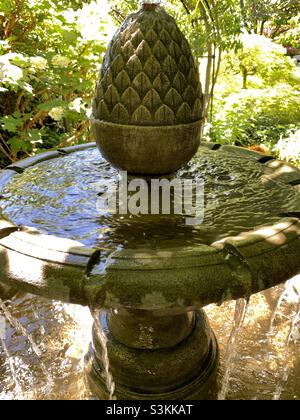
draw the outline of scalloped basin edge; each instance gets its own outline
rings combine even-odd
[[[36,229],[15,225],[6,219],[0,218],[0,277],[2,282],[15,288],[38,295],[67,302],[104,308],[118,308],[122,307],[149,310],[178,312],[200,308],[212,303],[221,303],[228,300],[246,297],[279,284],[298,274],[300,270],[300,220],[295,217],[285,217],[274,225],[262,227],[235,237],[229,237],[210,246],[200,245],[182,248],[166,249],[162,251],[134,250],[115,251],[109,257],[104,271],[101,262],[101,250],[88,248],[79,242],[44,234]],[[0,174],[0,187],[4,185],[19,169],[23,170],[45,160],[54,158],[64,154],[94,146],[94,143],[65,149],[55,152],[48,152],[20,162],[16,165],[9,167]],[[284,165],[294,170],[282,171],[284,182],[291,183],[291,178],[285,178],[288,172],[294,181],[296,176],[300,181],[300,171],[283,162],[268,159],[264,164],[273,166],[276,171]],[[240,148],[238,152],[259,161],[263,155]],[[206,144],[208,148],[213,148],[214,144]]]

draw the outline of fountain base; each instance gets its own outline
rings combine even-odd
[[[100,334],[98,329],[100,325],[95,322],[93,334],[93,343],[86,359],[86,371],[88,384],[92,394],[103,400],[109,399],[109,393],[107,389],[105,370],[104,344],[106,345],[110,364],[109,368],[116,385],[115,396],[118,400],[162,400],[215,399],[217,391],[216,381],[219,356],[217,341],[210,327],[205,313],[201,311],[177,315],[157,316],[147,311],[122,311],[121,314],[102,314],[100,318],[101,327],[104,334]]]
[[[0,299],[4,300],[9,299],[10,299],[16,295],[18,293],[17,290],[9,286],[2,283],[0,283]]]

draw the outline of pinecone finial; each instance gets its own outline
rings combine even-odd
[[[114,37],[108,49],[103,63],[100,80],[97,86],[93,109],[93,124],[98,146],[105,157],[116,166],[132,173],[161,174],[174,171],[193,156],[200,142],[202,110],[202,92],[198,70],[189,45],[173,18],[161,7],[157,7],[159,2],[152,0],[143,3],[143,8],[128,17]],[[148,6],[155,6],[154,9],[147,9]],[[153,161],[150,168],[149,157]]]

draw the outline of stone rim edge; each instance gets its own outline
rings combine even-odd
[[[188,269],[213,268],[208,271],[206,281],[218,289],[210,302],[209,297],[198,296],[190,303],[179,298],[183,287],[179,288],[178,299],[169,301],[165,299],[159,299],[157,304],[153,303],[155,296],[147,298],[143,301],[122,299],[122,291],[126,286],[133,296],[137,286],[135,282],[124,282],[124,273],[128,273],[128,268],[123,269],[116,269],[108,264],[106,273],[90,275],[91,270],[99,263],[101,256],[101,251],[97,249],[87,249],[84,245],[76,243],[77,253],[82,253],[83,260],[79,262],[72,258],[74,254],[69,245],[70,241],[48,234],[52,241],[58,241],[62,247],[65,240],[65,250],[56,251],[66,255],[66,260],[70,258],[70,265],[59,259],[42,257],[38,259],[28,252],[17,251],[11,247],[5,245],[6,239],[16,232],[32,233],[38,236],[43,234],[38,230],[22,226],[17,226],[5,219],[0,219],[0,254],[8,252],[22,255],[28,258],[28,262],[36,260],[40,261],[48,268],[59,267],[63,270],[67,266],[78,271],[78,280],[73,278],[71,282],[64,280],[64,287],[70,287],[69,294],[61,296],[61,300],[74,303],[110,308],[127,307],[154,310],[165,310],[180,311],[199,307],[229,299],[242,297],[238,294],[245,294],[246,290],[229,291],[232,283],[236,284],[236,274],[226,259],[230,253],[229,248],[237,249],[237,256],[233,250],[231,257],[237,258],[249,247],[256,248],[258,244],[266,244],[270,238],[276,242],[276,238],[287,232],[287,241],[279,245],[275,245],[264,252],[250,255],[254,258],[275,253],[279,250],[283,250],[294,245],[300,250],[300,222],[298,218],[283,218],[274,226],[270,226],[271,230],[284,223],[284,226],[275,233],[267,238],[254,238],[257,231],[245,232],[237,237],[227,238],[223,241],[207,246],[196,246],[188,250],[193,258],[206,257],[210,254],[215,258],[220,258],[219,264],[183,265],[181,271]],[[95,147],[95,142],[63,149],[58,152],[47,152],[36,157],[27,159],[13,166],[24,170],[41,162],[84,149]],[[22,279],[7,278],[2,271],[2,282],[13,286],[18,285],[22,290],[50,297],[51,291],[45,286],[46,280],[40,284],[31,285],[26,278],[23,286]],[[214,272],[217,266],[224,271],[224,281],[221,287],[214,283],[214,279],[210,277]],[[0,174],[0,188],[4,185],[15,175],[14,171],[9,167]],[[266,285],[256,280],[247,286],[248,292],[255,293],[264,289]],[[243,270],[247,283],[252,276],[252,270],[247,261],[248,256],[244,257],[246,262]],[[117,277],[121,277],[120,294],[116,292],[116,278],[113,274],[114,270]],[[290,275],[296,275],[300,269],[300,263],[295,267],[289,268]],[[175,277],[183,273],[175,267],[169,269]],[[118,250],[110,255],[110,262],[115,258],[120,260],[117,255],[122,256]],[[180,248],[172,250],[179,254],[179,258],[187,249]],[[261,154],[253,151],[249,151],[258,161]],[[240,242],[243,235],[248,236],[248,240]],[[142,272],[137,266],[132,272]],[[277,285],[282,282],[282,276],[279,276]],[[201,146],[211,148],[210,143]],[[190,282],[197,281],[198,274]],[[160,295],[159,281],[156,286]],[[162,266],[161,271],[167,271],[166,267]],[[71,290],[72,286],[76,289],[76,294]],[[172,284],[168,283],[168,287],[172,287]],[[140,284],[141,289],[145,284]],[[292,165],[286,164],[295,169]],[[41,245],[37,244],[36,249]],[[50,249],[45,247],[46,251]],[[80,297],[78,291],[82,294]]]

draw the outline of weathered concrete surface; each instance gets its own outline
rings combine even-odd
[[[92,249],[88,249],[77,242],[52,236],[42,234],[37,230],[30,228],[18,227],[3,218],[0,221],[0,274],[1,284],[4,284],[10,288],[16,289],[46,297],[50,299],[56,299],[71,303],[88,304],[85,297],[85,280],[89,267],[98,257],[99,251]]]
[[[173,173],[194,156],[200,144],[201,120],[195,123],[172,126],[152,127],[127,126],[92,120],[93,131],[99,148],[102,155],[115,167],[126,171],[133,174],[155,175],[168,174]]]
[[[169,316],[157,316],[155,312],[136,310],[130,310],[122,309],[115,313],[109,313],[107,317],[107,323],[110,331],[117,341],[128,347],[142,350],[151,349],[151,350],[169,348],[174,346],[185,340],[192,332],[195,326],[195,316],[194,312],[185,313]]]
[[[0,283],[0,298],[3,300],[10,299],[15,296],[18,292],[18,290],[8,286],[9,285],[7,285]]]
[[[178,169],[194,155],[200,142],[202,119],[203,96],[198,69],[187,41],[174,20],[161,6],[151,10],[145,10],[144,8],[128,17],[111,42],[104,59],[100,79],[96,87],[96,93],[93,105],[93,115],[92,124],[98,146],[104,157],[116,167],[134,174],[168,174]]]
[[[211,303],[247,296],[285,281],[297,274],[300,268],[300,220],[293,218],[286,218],[276,225],[260,229],[207,246],[203,245],[180,249],[176,248],[162,251],[136,250],[125,250],[112,253],[107,264],[105,273],[101,268],[98,274],[96,269],[100,256],[99,251],[82,246],[76,242],[41,234],[35,230],[15,227],[7,221],[2,222],[0,245],[0,274],[2,282],[12,287],[51,298],[59,299],[63,301],[108,308],[133,308],[169,313],[181,312],[205,306]]]
[[[172,347],[158,350],[140,350],[128,347],[118,342],[107,329],[105,320],[102,316],[102,322],[108,342],[107,341],[108,354],[110,361],[110,369],[116,383],[116,398],[121,399],[139,399],[168,400],[202,398],[212,389],[216,392],[217,387],[211,387],[210,381],[214,381],[218,364],[218,351],[215,338],[210,328],[204,312],[198,312],[195,327],[187,339]],[[103,374],[102,355],[102,348],[95,328],[94,333],[94,349],[92,349],[86,364],[86,371],[90,388],[102,399],[108,399],[107,390]]]

